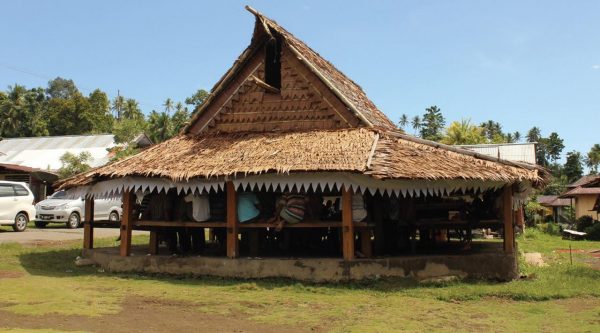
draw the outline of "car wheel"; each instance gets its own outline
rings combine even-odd
[[[80,223],[80,217],[78,213],[76,212],[74,212],[69,215],[68,220],[66,224],[67,227],[71,229],[75,229],[79,227]]]
[[[12,227],[14,231],[19,232],[25,231],[27,227],[27,225],[29,221],[28,215],[20,211],[15,217],[15,222]]]
[[[109,215],[109,222],[111,222],[115,223],[119,222],[119,213],[116,211],[112,211]]]
[[[47,226],[48,222],[37,221],[33,222],[35,223],[36,228],[45,228]]]

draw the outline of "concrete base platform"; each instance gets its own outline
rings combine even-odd
[[[331,282],[380,278],[412,278],[418,280],[441,280],[449,278],[468,278],[506,281],[514,279],[518,276],[517,260],[515,254],[506,254],[495,244],[487,244],[486,250],[465,254],[404,256],[369,259],[358,259],[352,262],[346,262],[337,258],[245,258],[231,259],[223,257],[192,256],[184,257],[145,254],[145,248],[135,248],[131,257],[120,257],[117,248],[102,248],[84,251],[84,256],[88,257],[106,270],[112,272],[140,272],[170,274],[179,274],[203,276],[205,275],[234,278],[268,278],[277,277],[316,282]]]

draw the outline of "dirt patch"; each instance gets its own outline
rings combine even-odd
[[[82,330],[92,332],[142,332],[146,333],[157,332],[275,332],[308,332],[308,328],[277,325],[271,325],[259,323],[246,318],[242,314],[222,315],[208,314],[198,311],[198,305],[194,303],[141,297],[128,297],[124,302],[122,311],[117,314],[97,317],[59,315],[55,314],[38,316],[25,314],[16,314],[0,309],[0,327],[28,329],[43,329]]]
[[[17,278],[24,276],[24,274],[23,272],[13,271],[1,271],[0,269],[0,279]]]
[[[593,298],[586,299],[584,298],[575,298],[573,299],[568,299],[556,300],[555,302],[560,305],[564,307],[567,312],[572,313],[577,313],[585,311],[591,311],[597,308],[600,304],[600,300]]]
[[[542,257],[542,254],[537,252],[534,252],[530,253],[525,253],[524,256],[526,262],[531,265],[539,267],[543,267],[548,266],[544,261]]]

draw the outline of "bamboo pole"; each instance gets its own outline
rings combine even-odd
[[[94,228],[93,224],[94,218],[94,198],[85,198],[85,213],[84,230],[83,249],[93,249],[94,245],[93,244],[94,240],[93,239]]]
[[[135,194],[131,191],[124,191],[122,196],[123,210],[121,222],[120,232],[121,236],[120,247],[120,256],[129,256],[131,253],[131,241],[133,225],[134,223],[133,208],[135,201]]]

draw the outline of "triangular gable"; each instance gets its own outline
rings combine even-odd
[[[274,22],[252,9],[247,7],[257,18],[251,44],[242,54],[230,69],[214,87],[209,98],[195,113],[190,124],[184,129],[184,133],[199,134],[207,131],[226,132],[265,131],[351,128],[356,127],[372,127],[395,128],[394,124],[367,98],[361,88],[313,51]],[[267,44],[277,38],[281,43],[281,87],[277,90],[265,83],[265,55]]]

